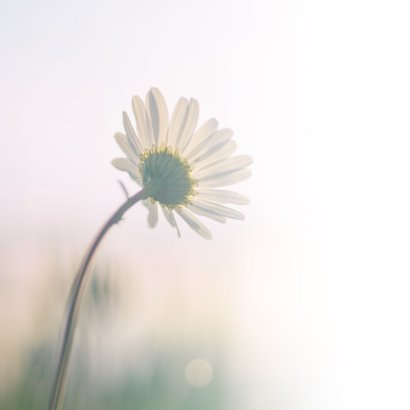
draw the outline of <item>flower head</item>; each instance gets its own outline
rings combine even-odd
[[[196,129],[199,111],[198,102],[194,99],[180,98],[170,119],[164,98],[158,89],[152,88],[146,96],[145,103],[137,95],[132,98],[132,106],[137,125],[135,130],[126,112],[122,113],[125,134],[118,133],[114,136],[127,158],[115,158],[112,162],[118,169],[128,172],[132,179],[145,189],[147,197],[144,203],[149,210],[148,222],[151,227],[155,226],[158,220],[158,205],[168,221],[179,232],[175,218],[175,213],[188,223],[195,231],[207,239],[211,238],[210,232],[194,214],[204,216],[220,222],[225,222],[227,218],[244,219],[243,215],[236,210],[226,207],[223,203],[245,204],[249,202],[247,198],[232,191],[217,189],[241,181],[250,176],[251,172],[246,168],[252,161],[248,155],[231,156],[237,146],[232,140],[232,131],[228,129],[218,129],[218,122],[214,119],[207,120],[200,128]]]

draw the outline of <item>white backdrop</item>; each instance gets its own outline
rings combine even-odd
[[[223,272],[226,289],[232,287],[234,314],[232,353],[233,386],[243,386],[234,394],[244,410],[297,409],[312,410],[409,408],[410,360],[409,295],[410,279],[409,111],[410,107],[409,7],[407,1],[230,1],[99,1],[92,2],[0,1],[0,212],[1,244],[30,242],[47,232],[64,232],[69,238],[81,234],[76,246],[82,250],[99,224],[123,198],[115,179],[121,177],[132,190],[132,185],[108,163],[120,153],[111,136],[121,129],[121,110],[130,110],[131,95],[144,93],[153,85],[160,87],[171,107],[180,95],[199,99],[202,121],[214,115],[222,126],[233,128],[240,152],[254,156],[253,177],[237,188],[253,201],[244,211],[247,217],[244,223],[210,224],[216,239],[207,244],[183,227],[183,238],[179,241],[163,222],[154,232],[145,227],[145,211],[136,209],[113,238],[112,247],[130,248],[147,258],[160,253],[166,267],[188,254],[187,266],[202,266],[201,271],[214,270],[209,280],[216,285]],[[13,278],[25,282],[30,269]],[[226,258],[221,268],[215,267],[215,258]]]

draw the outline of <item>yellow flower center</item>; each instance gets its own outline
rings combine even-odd
[[[154,146],[150,149],[145,151],[140,157],[139,170],[142,177],[143,186],[147,188],[149,197],[168,207],[172,208],[189,203],[189,199],[194,193],[193,189],[196,182],[191,175],[191,168],[185,159],[181,157],[177,151],[170,147],[160,147]]]

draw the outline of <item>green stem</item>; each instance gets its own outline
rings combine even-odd
[[[88,268],[99,245],[111,227],[118,223],[126,211],[139,201],[147,198],[146,191],[143,189],[127,199],[107,221],[102,227],[91,245],[82,263],[72,286],[69,302],[67,319],[64,330],[63,339],[58,361],[58,366],[53,383],[50,399],[49,410],[58,410],[62,407],[64,391],[67,375],[67,371],[71,349],[75,327],[82,299],[81,297],[85,290],[88,282],[87,280],[90,275]]]

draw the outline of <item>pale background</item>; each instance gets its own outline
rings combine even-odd
[[[144,95],[152,85],[161,88],[171,108],[181,95],[199,99],[202,121],[215,116],[222,126],[233,128],[240,153],[253,156],[253,177],[235,188],[251,198],[251,205],[241,209],[246,215],[245,222],[209,223],[215,239],[206,243],[181,223],[183,237],[179,240],[163,220],[154,231],[145,226],[146,209],[135,207],[105,243],[100,257],[120,266],[136,265],[152,296],[144,306],[147,312],[144,330],[185,315],[164,337],[175,345],[185,332],[208,347],[208,328],[224,341],[232,408],[266,410],[409,409],[410,343],[409,312],[410,271],[409,116],[410,103],[409,10],[408,1],[323,0],[291,1],[119,1],[69,2],[0,0],[0,268],[0,383],[5,391],[18,376],[18,366],[28,340],[40,338],[49,321],[58,322],[63,302],[54,298],[52,287],[68,278],[41,274],[50,262],[48,251],[53,243],[61,260],[69,259],[67,271],[75,270],[83,251],[98,226],[124,198],[116,180],[121,178],[132,192],[136,187],[109,164],[120,152],[111,136],[122,129],[121,110],[131,111],[132,94]],[[123,352],[125,343],[107,349],[108,355]],[[134,301],[130,276],[123,291]],[[130,324],[140,309],[125,309]],[[105,336],[122,330],[104,328]]]

